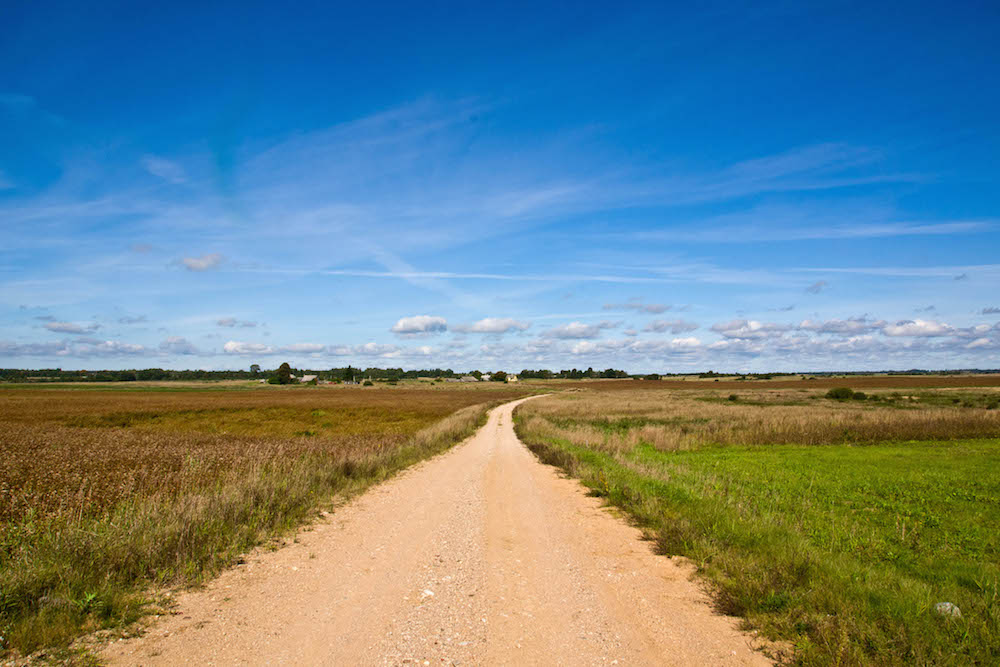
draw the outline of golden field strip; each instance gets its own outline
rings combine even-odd
[[[264,387],[240,383],[155,384],[76,387],[4,386],[0,396],[0,651],[24,655],[43,647],[61,647],[83,632],[128,624],[145,612],[149,587],[195,583],[237,560],[241,553],[300,524],[336,498],[356,493],[410,464],[442,450],[472,433],[484,420],[487,406],[528,393],[527,389],[484,383],[468,387],[410,383],[394,387]]]
[[[514,415],[519,436],[542,460],[560,466],[641,524],[663,554],[689,557],[710,586],[720,611],[743,617],[745,625],[778,642],[778,659],[791,664],[826,665],[1000,664],[1000,392],[996,376],[903,378],[891,376],[812,381],[606,381],[525,403]],[[840,386],[865,390],[846,401],[827,398],[828,389]],[[959,607],[961,617],[940,614],[934,607],[944,601]]]

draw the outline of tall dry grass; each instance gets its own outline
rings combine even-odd
[[[7,393],[2,414],[4,456],[0,460],[0,648],[25,654],[42,647],[63,645],[79,633],[129,623],[144,612],[146,587],[195,583],[235,561],[241,553],[310,519],[319,507],[362,490],[413,463],[441,451],[471,434],[485,419],[488,404],[466,404],[486,397],[480,392],[395,391],[394,403],[372,401],[373,395],[338,394],[235,396],[115,396],[99,401],[76,392],[43,397]],[[263,408],[288,411],[278,416],[287,423],[260,422],[260,431],[302,429],[302,421],[315,420],[318,434],[287,437],[208,432],[234,414],[244,414],[248,400]],[[190,421],[183,418],[183,410],[198,410]],[[196,430],[176,427],[194,421]]]
[[[896,403],[890,394],[887,401],[832,401],[819,393],[785,390],[759,391],[736,395],[736,400],[728,400],[729,393],[681,392],[648,390],[623,393],[601,392],[566,395],[557,400],[535,401],[518,410],[527,430],[582,443],[607,451],[619,450],[630,451],[641,442],[663,450],[687,450],[707,445],[762,446],[772,444],[871,444],[888,441],[941,440],[1000,436],[1000,410],[941,405],[929,395],[923,403],[918,396],[903,395]]]

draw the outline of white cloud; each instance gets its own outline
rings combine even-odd
[[[144,168],[151,174],[156,176],[172,184],[180,184],[186,182],[187,178],[185,171],[178,163],[159,157],[152,155],[147,155],[142,158],[141,163]]]
[[[94,323],[87,325],[82,325],[70,322],[55,322],[45,323],[44,328],[50,331],[58,333],[64,333],[78,335],[91,333],[99,329],[101,325]]]
[[[647,325],[643,331],[663,333],[668,331],[674,334],[684,333],[696,330],[700,327],[695,323],[686,321],[681,319],[675,320],[656,320]]]
[[[864,317],[850,318],[846,320],[834,319],[823,321],[804,320],[799,324],[799,329],[816,333],[831,334],[846,336],[853,336],[882,329],[887,323],[883,320],[870,320]]]
[[[184,338],[179,336],[170,336],[160,343],[159,348],[162,351],[170,354],[191,355],[199,354],[198,348],[193,344]]]
[[[228,354],[247,355],[251,354],[260,355],[268,355],[276,353],[274,348],[262,343],[257,343],[234,341],[229,341],[224,344],[224,352]]]
[[[99,356],[139,355],[147,352],[147,348],[139,344],[123,343],[123,342],[107,340],[90,345],[89,353]],[[84,355],[88,352],[84,350]],[[80,352],[76,350],[73,352]]]
[[[254,321],[245,321],[230,317],[222,318],[216,321],[217,326],[221,327],[232,328],[238,327],[241,328],[255,328],[258,324]]]
[[[530,323],[520,321],[510,318],[485,318],[471,324],[453,326],[452,330],[456,332],[467,333],[500,334],[516,331],[524,331],[530,327]]]
[[[935,337],[952,335],[955,331],[950,325],[931,320],[925,320],[917,319],[915,320],[902,320],[893,325],[887,325],[881,330],[885,335],[895,337]]]
[[[604,321],[594,324],[587,324],[575,321],[570,323],[553,328],[542,333],[544,337],[563,339],[591,339],[599,337],[602,330],[617,327],[618,323],[608,321]]]
[[[738,319],[723,323],[717,323],[710,329],[726,338],[737,339],[761,339],[779,336],[788,331],[793,327],[784,324],[760,322],[755,320]]]
[[[220,253],[210,253],[196,257],[187,257],[180,259],[181,263],[190,271],[200,272],[210,270],[218,267],[222,262],[224,258]]]
[[[419,316],[405,317],[400,319],[390,330],[394,333],[408,336],[417,335],[426,335],[444,332],[448,329],[446,319],[438,316],[420,315]]]

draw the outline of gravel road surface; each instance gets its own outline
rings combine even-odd
[[[714,614],[687,565],[654,554],[638,532],[554,468],[540,464],[514,435],[511,415],[517,401],[495,408],[484,428],[464,443],[377,486],[299,534],[298,542],[272,552],[260,551],[201,590],[178,594],[176,613],[156,620],[142,637],[114,642],[100,656],[111,664],[190,665],[769,665],[732,619]]]

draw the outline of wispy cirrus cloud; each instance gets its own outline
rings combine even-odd
[[[85,324],[85,325],[72,322],[52,321],[43,325],[46,330],[57,333],[63,333],[76,335],[80,335],[92,333],[101,328],[101,325],[96,323]]]
[[[670,333],[677,334],[693,331],[700,327],[697,323],[692,322],[681,319],[674,320],[656,320],[648,324],[643,331],[662,333],[669,331]]]
[[[141,164],[144,169],[151,174],[171,184],[180,184],[187,181],[187,176],[182,166],[176,162],[154,155],[146,155],[141,159]]]
[[[242,320],[232,317],[225,317],[216,320],[216,325],[220,327],[229,328],[255,328],[259,324],[255,321]]]
[[[603,310],[631,310],[643,313],[654,314],[660,314],[668,310],[672,307],[668,304],[654,303],[645,303],[640,299],[633,298],[624,303],[607,303],[603,305]]]

